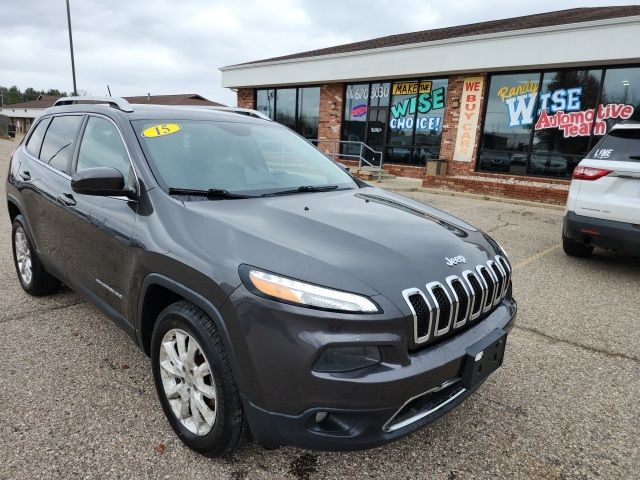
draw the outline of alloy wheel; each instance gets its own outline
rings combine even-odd
[[[30,248],[26,234],[24,230],[20,225],[16,229],[14,236],[14,246],[18,271],[22,280],[25,285],[30,285],[32,278],[32,257]]]
[[[206,358],[202,349],[193,336],[181,329],[171,329],[165,334],[161,343],[159,357],[161,378],[164,392],[174,414],[184,427],[192,433],[201,436],[207,435],[214,426],[217,415],[217,391],[210,365]]]

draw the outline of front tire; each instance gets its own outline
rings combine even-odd
[[[573,240],[568,238],[563,235],[563,249],[566,254],[570,256],[584,258],[590,256],[594,250],[594,246],[584,244]]]
[[[59,290],[61,284],[59,280],[48,273],[40,261],[26,232],[25,222],[22,215],[17,215],[13,222],[12,229],[12,246],[15,269],[22,287],[28,294],[35,296],[42,296],[51,294]]]
[[[222,339],[213,321],[201,310],[189,302],[181,301],[166,307],[160,314],[154,327],[151,345],[152,368],[156,389],[165,414],[176,435],[190,448],[203,455],[212,457],[230,453],[239,447],[247,435],[248,426],[242,410],[242,405],[230,364],[224,348]]]

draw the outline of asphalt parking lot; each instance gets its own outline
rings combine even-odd
[[[5,207],[0,214],[0,350],[3,363],[0,393],[0,478],[173,478],[242,479],[425,478],[459,479],[476,478],[638,478],[640,474],[640,328],[638,324],[640,258],[599,251],[589,260],[565,257],[559,244],[563,212],[559,210],[424,193],[410,193],[413,197],[453,213],[490,233],[505,247],[515,268],[514,288],[519,307],[517,325],[510,335],[504,365],[471,398],[444,418],[406,439],[378,449],[354,453],[310,452],[288,447],[270,452],[251,442],[229,459],[206,459],[189,450],[173,435],[156,398],[148,359],[109,319],[68,289],[48,298],[33,298],[23,293],[15,274],[10,245],[10,225]],[[0,139],[0,171],[2,175],[2,196],[9,153],[16,143]]]

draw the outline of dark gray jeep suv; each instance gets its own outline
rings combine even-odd
[[[204,455],[218,455],[235,449],[250,432],[267,449],[288,444],[316,449],[345,450],[368,448],[398,439],[431,422],[464,401],[502,362],[506,337],[517,311],[511,288],[511,267],[502,248],[490,237],[449,214],[359,181],[300,137],[275,122],[228,111],[135,105],[110,97],[97,104],[84,99],[64,99],[39,118],[12,157],[6,187],[16,271],[24,290],[33,295],[51,294],[63,282],[92,302],[126,331],[149,356],[159,399],[172,428],[187,445]]]

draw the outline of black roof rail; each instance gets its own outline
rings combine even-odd
[[[105,103],[124,112],[132,112],[134,111],[130,103],[122,97],[110,97],[88,96],[72,96],[70,97],[61,97],[55,102],[53,106],[71,105],[81,103]]]
[[[263,113],[253,109],[238,107],[219,106],[203,105],[190,105],[189,107],[201,108],[204,109],[222,111],[233,113],[241,114],[247,116],[258,118],[270,121],[272,121],[272,119]]]

